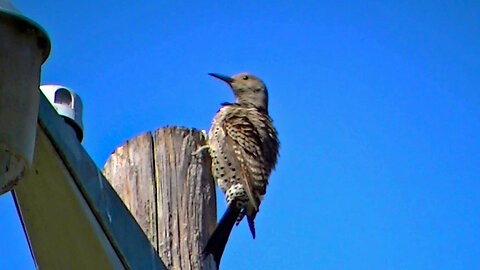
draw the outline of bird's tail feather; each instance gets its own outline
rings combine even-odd
[[[249,216],[247,215],[248,224],[252,235],[253,239],[255,239],[255,232],[254,219],[256,214],[255,214],[251,216]]]
[[[203,251],[204,258],[211,254],[212,254],[216,263],[218,269],[220,262],[222,256],[230,234],[233,227],[236,222],[240,212],[239,208],[235,206],[235,202],[232,202],[226,211],[217,225],[213,233],[210,237]]]

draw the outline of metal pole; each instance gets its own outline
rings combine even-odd
[[[22,177],[32,162],[37,124],[39,97],[39,83],[41,66],[48,56],[50,51],[50,41],[44,30],[34,22],[21,15],[15,7],[7,0],[0,0],[0,194],[10,191]]]

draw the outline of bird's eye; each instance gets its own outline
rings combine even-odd
[[[243,75],[243,80],[248,80],[249,77],[246,75],[244,77]]]

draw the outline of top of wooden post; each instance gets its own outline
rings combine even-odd
[[[203,246],[214,229],[216,224],[216,207],[215,186],[210,171],[210,163],[206,153],[192,154],[206,142],[202,132],[195,130],[177,127],[167,127],[156,130],[152,133],[148,132],[143,133],[129,140],[115,150],[108,159],[103,170],[104,174],[118,193],[146,234],[152,244],[157,250],[167,268],[171,270],[190,269],[217,269],[211,257],[203,261],[202,254]]]

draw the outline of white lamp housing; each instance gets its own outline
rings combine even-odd
[[[83,138],[83,129],[82,112],[83,108],[81,99],[74,91],[69,88],[65,86],[52,84],[48,84],[46,85],[41,85],[40,88],[43,93],[54,107],[58,114],[62,116],[66,121],[74,130],[80,142]]]

